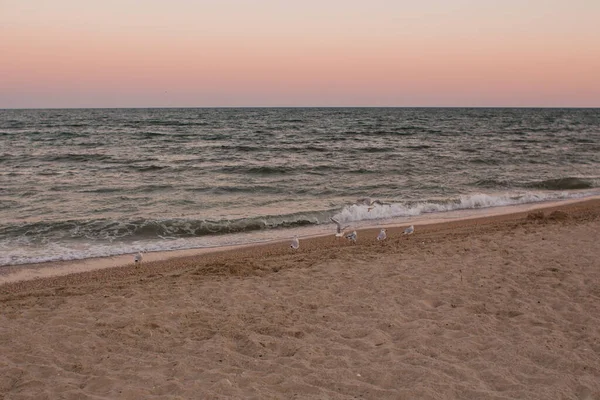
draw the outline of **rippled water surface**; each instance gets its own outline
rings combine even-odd
[[[0,265],[127,253],[141,249],[156,250],[240,243],[270,236],[265,231],[329,223],[329,217],[334,216],[349,223],[446,211],[569,198],[600,193],[600,109],[417,109],[395,108],[264,108],[258,109],[113,109],[59,110],[0,110]],[[367,206],[353,204],[365,195],[386,203],[369,211]]]

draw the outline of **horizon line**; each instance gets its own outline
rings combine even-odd
[[[378,109],[390,108],[421,109],[598,109],[600,106],[139,106],[125,107],[117,106],[113,107],[101,106],[96,107],[0,107],[0,110],[80,110],[103,109],[107,110],[128,109],[136,110],[147,109],[334,109],[349,109],[347,108]]]

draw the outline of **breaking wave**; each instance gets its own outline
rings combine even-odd
[[[364,205],[350,204],[334,209],[235,219],[188,219],[184,218],[115,220],[107,219],[41,222],[0,226],[0,246],[11,250],[0,254],[0,266],[116,255],[129,253],[139,250],[142,242],[145,251],[160,251],[231,244],[244,244],[256,242],[259,236],[265,241],[288,236],[289,228],[297,228],[331,224],[330,217],[334,217],[343,223],[359,223],[363,226],[368,226],[369,222],[413,217],[429,213],[441,213],[458,210],[476,209],[579,198],[600,194],[589,192],[566,192],[539,192],[488,194],[473,194],[445,199],[432,199],[421,201],[392,201],[370,207]]]
[[[376,220],[406,217],[413,217],[428,213],[441,213],[458,210],[477,209],[533,203],[581,198],[600,193],[566,192],[527,192],[519,194],[512,193],[490,194],[473,194],[460,196],[456,198],[403,202],[397,202],[369,207],[365,205],[353,205],[345,206],[336,216],[340,222],[355,222],[369,220]]]
[[[593,187],[592,182],[580,178],[572,177],[566,177],[564,178],[552,179],[535,182],[530,183],[527,187],[538,189],[553,190],[565,190],[588,189]]]

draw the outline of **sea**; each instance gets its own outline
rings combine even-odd
[[[410,220],[425,215],[441,216],[452,211],[491,209],[495,207],[583,198],[600,195],[600,109],[458,108],[155,108],[151,109],[54,109],[0,110],[0,266],[119,255],[144,251],[161,251],[247,244],[334,231],[333,217],[345,225],[366,227]],[[369,206],[363,199],[379,200]]]

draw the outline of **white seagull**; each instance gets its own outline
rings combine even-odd
[[[412,225],[410,226],[404,230],[404,234],[406,235],[410,235],[410,234],[414,233],[414,226]]]
[[[353,241],[354,242],[356,242],[357,238],[357,233],[358,232],[354,231],[353,232],[347,235],[346,234],[346,238]]]
[[[344,236],[344,230],[348,228],[349,226],[342,227],[340,223],[332,217],[329,219],[337,225],[337,231],[335,235],[336,237],[340,237]]]
[[[142,252],[139,252],[134,255],[134,263],[141,263],[141,262],[143,258]]]
[[[357,199],[356,204],[359,205],[364,205],[368,206],[367,212],[368,211],[369,212],[373,209],[375,205],[382,205],[387,204],[377,199],[373,199],[369,197],[363,197],[365,198],[361,198]]]
[[[368,197],[363,197],[365,198],[361,198],[357,199],[356,204],[359,205],[364,205],[371,206],[375,204],[377,204],[382,205],[383,203],[379,200],[373,200],[372,198]]]
[[[299,245],[299,240],[297,234],[292,240],[290,246],[293,249],[298,249],[300,244]]]
[[[382,241],[386,239],[387,237],[386,233],[386,229],[381,229],[377,238],[378,241]]]

